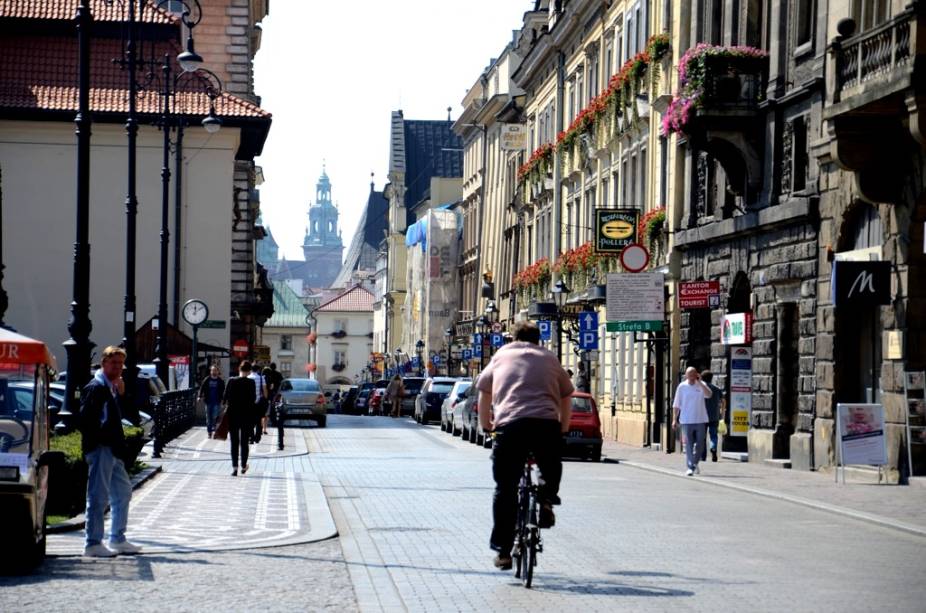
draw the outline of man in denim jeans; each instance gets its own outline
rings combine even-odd
[[[224,396],[225,383],[220,374],[219,368],[213,364],[210,369],[210,375],[202,381],[199,391],[199,396],[206,406],[206,420],[208,437],[211,439],[216,428],[218,418],[221,408],[221,403]]]
[[[122,427],[124,383],[122,377],[126,353],[121,347],[109,346],[103,351],[101,368],[82,391],[79,425],[82,438],[82,450],[88,467],[85,557],[112,557],[118,554],[138,554],[142,548],[127,541],[125,537],[132,487],[124,463],[126,448]],[[108,501],[112,517],[108,547],[102,543],[104,528],[104,514]]]

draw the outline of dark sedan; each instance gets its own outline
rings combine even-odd
[[[435,377],[426,379],[416,400],[414,419],[419,423],[426,424],[432,421],[439,421],[441,417],[441,407],[444,400],[451,390],[457,379],[450,377]]]

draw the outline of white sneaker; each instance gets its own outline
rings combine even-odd
[[[102,558],[110,558],[114,557],[118,554],[101,543],[84,547],[83,557]]]
[[[119,554],[130,555],[134,555],[139,553],[142,551],[142,547],[134,544],[128,541],[126,541],[115,543],[110,541],[109,546],[110,549]]]
[[[697,466],[695,468],[695,474],[699,474],[701,473],[700,468],[701,467]]]
[[[692,476],[693,474],[693,470],[689,468],[686,472],[686,476]]]

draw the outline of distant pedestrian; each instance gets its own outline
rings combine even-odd
[[[249,442],[254,429],[253,417],[255,412],[256,384],[250,376],[252,368],[250,362],[246,360],[239,365],[239,376],[229,379],[225,389],[224,401],[228,417],[231,447],[231,456],[233,467],[232,476],[237,476],[239,463],[239,449],[243,475],[248,469]]]
[[[337,389],[331,399],[335,415],[341,413],[341,397],[342,399],[341,391]]]
[[[681,424],[683,444],[685,448],[687,469],[686,474],[690,476],[696,473],[700,473],[699,464],[701,450],[705,443],[705,432],[708,421],[708,414],[704,401],[712,396],[712,391],[701,379],[697,369],[693,367],[688,367],[685,373],[685,380],[678,385],[675,395],[673,405],[674,413],[673,428],[677,429]]]
[[[718,430],[719,422],[724,419],[725,414],[723,393],[721,389],[716,386],[712,383],[713,378],[713,374],[710,370],[706,370],[701,373],[701,378],[712,393],[711,397],[706,399],[705,403],[708,416],[708,434],[710,442],[711,462],[717,462],[718,438]],[[701,461],[706,461],[707,449],[707,445],[702,445]]]
[[[109,346],[103,351],[101,368],[82,390],[79,420],[83,455],[88,467],[86,506],[86,534],[84,555],[88,557],[112,557],[118,554],[138,554],[142,548],[125,539],[132,488],[124,463],[129,460],[122,425],[123,416],[137,422],[137,413],[124,405],[125,387],[122,377],[126,354],[121,347]],[[104,528],[104,513],[108,503],[111,509],[111,523],[108,547],[102,543]]]
[[[587,375],[585,361],[581,360],[578,364],[578,371],[572,379],[573,385],[576,390],[580,392],[589,393],[590,387],[589,379]]]
[[[386,399],[392,404],[391,416],[395,418],[400,417],[401,413],[401,402],[405,392],[404,385],[400,376],[399,375],[395,375],[387,386],[385,394]]]
[[[206,409],[206,416],[207,434],[209,438],[212,438],[220,411],[225,388],[225,381],[221,378],[219,369],[216,365],[210,366],[210,375],[203,380],[200,386],[198,395],[200,400],[204,402]]]
[[[254,443],[259,443],[262,435],[265,431],[263,419],[267,413],[268,405],[268,392],[265,378],[258,368],[253,368],[249,376],[255,383],[255,402],[253,406],[253,426],[250,441]]]

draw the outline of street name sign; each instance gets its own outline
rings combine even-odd
[[[226,329],[226,320],[208,320],[208,319],[199,324],[199,328],[204,329]]]
[[[664,322],[653,320],[651,321],[628,321],[606,322],[606,332],[651,332],[662,331],[664,326]]]

